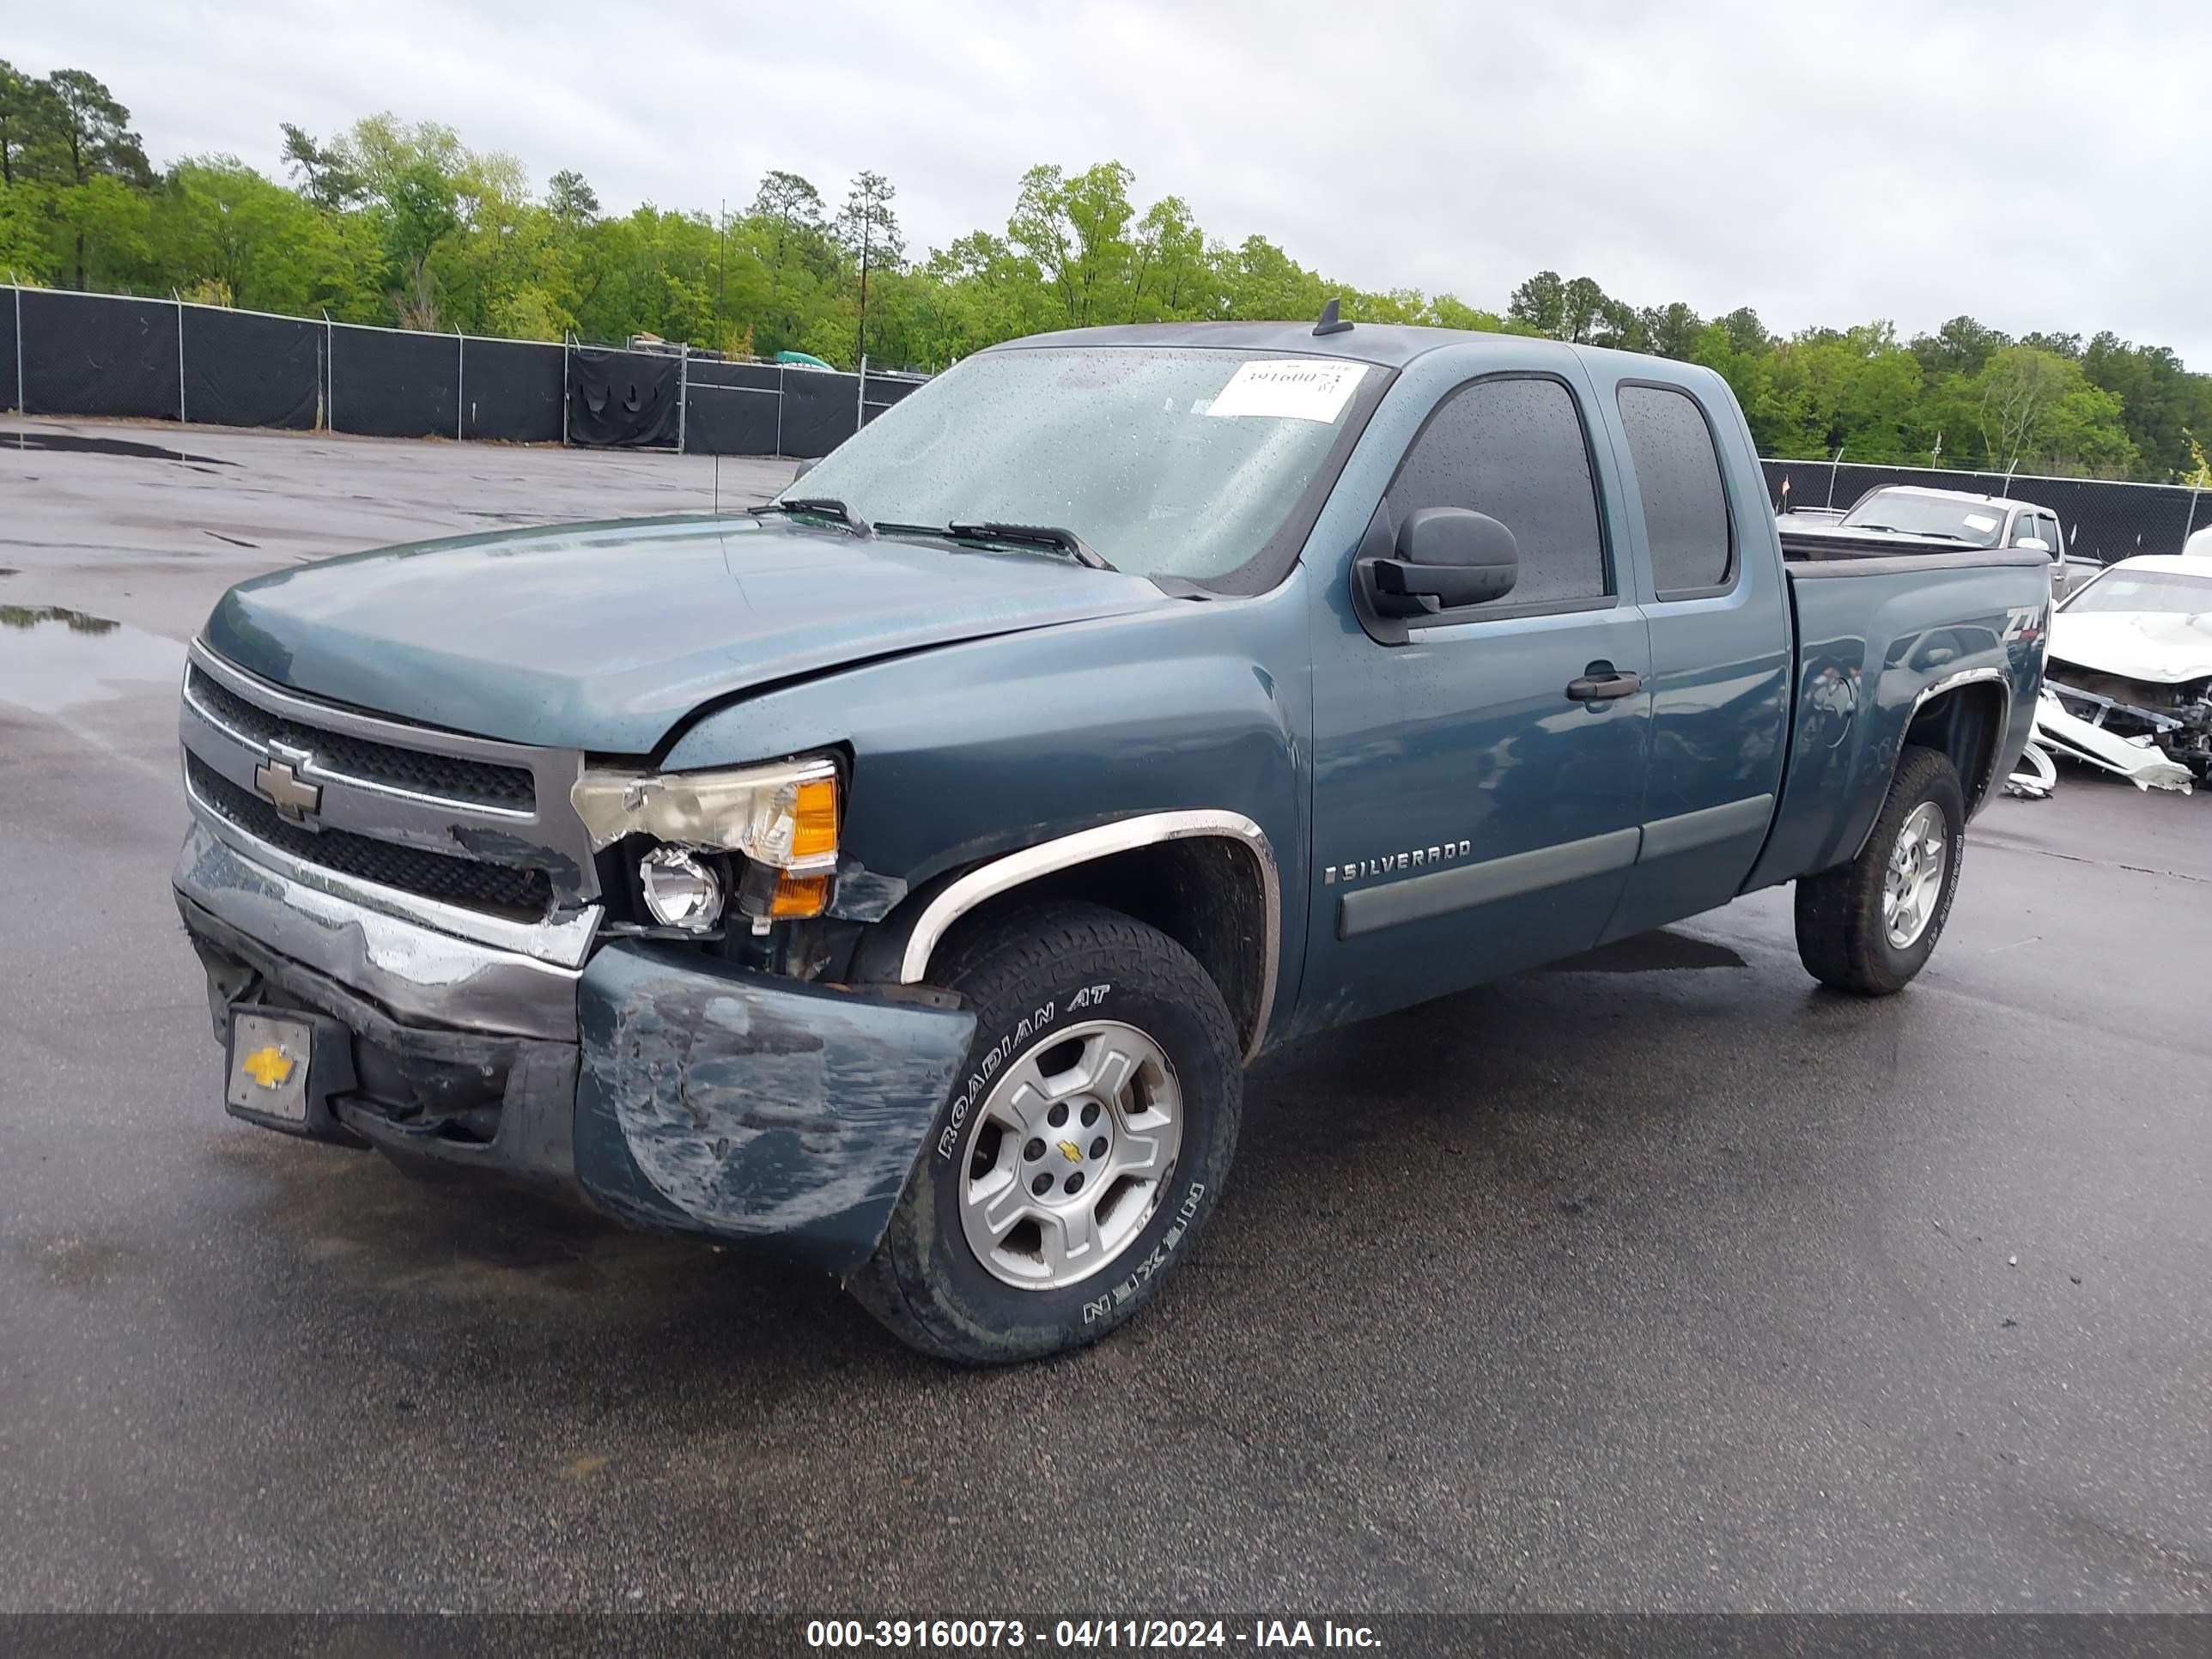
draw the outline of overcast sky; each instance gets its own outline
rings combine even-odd
[[[514,152],[538,181],[562,167],[584,172],[608,208],[738,206],[771,166],[802,173],[835,201],[856,168],[888,173],[912,252],[1005,220],[1026,166],[1118,159],[1135,170],[1138,201],[1180,192],[1217,239],[1266,234],[1304,264],[1362,288],[1416,286],[1501,310],[1513,284],[1540,267],[1583,276],[1638,305],[1683,299],[1708,316],[1747,303],[1779,330],[1890,318],[1907,337],[1964,311],[2009,331],[2113,330],[2212,368],[2212,6],[2144,0],[1800,5],[1790,0],[1543,0],[1505,5],[1393,0],[1311,7],[1240,1],[817,0],[814,4],[598,0],[300,0],[283,5],[143,0],[0,0],[0,52],[24,69],[87,68],[130,107],[154,160],[226,151],[274,172],[283,119],[324,135],[377,109],[452,124],[472,148]]]

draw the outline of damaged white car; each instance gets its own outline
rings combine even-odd
[[[2201,557],[2139,556],[2118,562],[2069,597],[2053,614],[2048,647],[2045,685],[2038,715],[2034,745],[2051,755],[2085,762],[2127,778],[2142,788],[2166,788],[2187,793],[2197,782],[2212,782],[2212,565]],[[2017,782],[2049,786],[2031,754]]]

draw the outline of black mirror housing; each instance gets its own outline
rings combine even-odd
[[[1385,643],[1403,643],[1409,621],[1437,617],[1442,611],[1491,602],[1510,592],[1518,580],[1518,556],[1516,541],[1508,526],[1486,514],[1461,507],[1431,507],[1414,511],[1397,527],[1390,556],[1360,556],[1354,562],[1354,597],[1362,623],[1373,636]]]
[[[1430,507],[1410,514],[1400,527],[1396,541],[1397,559],[1383,562],[1398,567],[1392,574],[1407,584],[1401,591],[1435,599],[1444,608],[1490,602],[1508,593],[1518,580],[1517,543],[1510,530],[1500,521],[1480,512],[1457,507]]]

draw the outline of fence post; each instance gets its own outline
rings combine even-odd
[[[867,370],[867,357],[864,351],[860,357],[856,397],[856,434],[865,423],[865,390]]]
[[[685,453],[688,412],[688,342],[679,344],[679,411],[678,455]]]
[[[564,328],[562,344],[563,350],[562,400],[562,445],[568,447],[569,441],[570,362],[571,333]]]
[[[2196,532],[2195,520],[2202,486],[2192,487],[2187,526],[2185,532],[2182,550],[2186,551],[2188,541]],[[20,392],[20,372],[19,368],[19,396]]]
[[[322,314],[325,324],[325,394],[324,413],[324,430],[335,433],[334,329],[325,307]]]
[[[185,368],[183,323],[183,304],[179,295],[173,289],[173,301],[177,307],[177,336],[179,380],[178,416],[180,426],[186,422],[185,384]]]
[[[788,371],[787,365],[780,364],[777,393],[776,430],[775,446],[776,458],[782,459],[783,448],[781,440],[787,378]],[[18,337],[20,344],[21,336],[19,327]]]
[[[465,405],[465,336],[457,327],[457,394],[456,436],[457,441],[463,441]]]
[[[15,272],[11,270],[11,286],[13,289],[15,331],[16,411],[20,415],[27,415],[27,400],[24,378],[23,335],[21,316],[21,288]]]

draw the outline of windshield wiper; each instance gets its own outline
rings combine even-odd
[[[1115,568],[1072,530],[1056,526],[1020,525],[999,521],[952,522],[945,528],[957,538],[1021,547],[1049,549],[1067,555],[1091,569],[1110,571]]]
[[[759,518],[779,515],[823,518],[832,520],[855,536],[866,539],[872,533],[866,523],[859,518],[845,502],[836,498],[805,497],[773,501],[745,509],[750,515]]]
[[[1066,554],[1088,568],[1111,571],[1115,568],[1073,531],[1060,527],[1018,525],[997,521],[952,522],[943,526],[878,520],[872,527],[878,534],[921,536],[947,540],[995,544],[1019,548],[1045,550]]]

